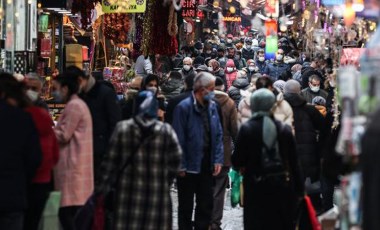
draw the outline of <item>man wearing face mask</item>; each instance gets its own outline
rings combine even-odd
[[[247,61],[247,67],[243,69],[247,74],[248,82],[251,82],[251,79],[252,75],[259,72],[259,68],[256,65],[253,59],[251,59]]]
[[[183,81],[187,76],[194,74],[196,74],[196,72],[194,68],[193,67],[193,60],[189,57],[187,57],[183,59],[183,68],[179,71],[182,76]]]
[[[301,72],[302,76],[302,84],[301,84],[303,89],[307,88],[309,85],[309,80],[310,76],[315,75],[317,75],[322,83],[325,80],[321,70],[321,65],[324,61],[324,56],[321,54],[316,54],[313,58],[311,63],[310,66],[306,66],[302,68]],[[322,90],[324,87],[322,84],[321,86]]]
[[[42,108],[47,110],[48,111],[49,109],[47,105],[40,97],[41,92],[42,88],[42,82],[38,75],[35,73],[28,73],[26,76],[26,82],[27,92],[26,92],[29,98],[32,101],[34,105]]]
[[[252,40],[250,38],[246,38],[244,42],[244,45],[242,49],[242,54],[243,58],[247,59],[245,60],[254,59],[255,54],[254,50],[252,46]]]
[[[240,69],[240,65],[239,61],[236,56],[237,52],[235,48],[229,47],[231,48],[227,48],[227,59],[232,59],[234,61],[235,67],[236,69]]]
[[[226,62],[227,64],[227,59],[225,55],[225,49],[223,47],[219,47],[217,51],[217,59],[216,59],[220,64],[220,66],[221,68],[225,68]]]
[[[232,34],[228,34],[227,36],[226,43],[226,47],[228,48],[232,48],[236,49],[235,45],[233,43],[233,36]]]
[[[215,77],[209,73],[203,72],[197,74],[194,80],[194,84],[192,96],[184,100],[176,106],[173,118],[173,127],[176,132],[183,151],[182,161],[179,174],[177,178],[178,194],[179,205],[178,208],[178,224],[180,230],[194,229],[199,230],[208,229],[211,221],[211,217],[213,206],[213,176],[218,176],[224,163],[223,138],[223,133],[218,113],[217,107],[214,101]],[[192,222],[194,199],[194,194],[196,198],[195,216],[194,227]]]
[[[255,63],[258,68],[258,73],[263,74],[267,74],[268,70],[267,64],[265,60],[265,51],[263,49],[259,49],[261,50],[258,50],[257,54],[257,58]]]
[[[303,90],[302,91],[301,95],[304,97],[307,102],[307,103],[311,104],[313,99],[318,96],[320,96],[324,98],[326,101],[328,94],[328,93],[320,88],[321,83],[320,79],[317,75],[313,75],[309,77],[309,87]]]
[[[274,62],[272,63],[268,63],[268,69],[267,73],[270,77],[273,82],[278,80],[282,73],[287,71],[290,70],[289,65],[285,63],[284,62],[284,50],[280,49],[278,49],[278,50],[276,53],[276,58]]]

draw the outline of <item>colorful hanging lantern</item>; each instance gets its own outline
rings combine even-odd
[[[267,60],[276,58],[275,57],[275,55],[278,49],[278,39],[277,32],[278,30],[277,25],[277,21],[275,20],[269,20],[265,22],[266,34],[266,38],[265,55]]]

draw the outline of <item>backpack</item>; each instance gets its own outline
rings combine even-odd
[[[268,148],[262,141],[262,145],[263,145],[260,157],[260,167],[261,175],[256,176],[256,182],[263,182],[269,185],[276,187],[282,187],[287,186],[290,180],[289,173],[287,165],[287,160],[282,158],[278,142],[278,137],[277,142],[272,148]],[[283,131],[284,125],[280,123],[280,128],[277,128],[279,134]]]

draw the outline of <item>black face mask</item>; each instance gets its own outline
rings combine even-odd
[[[224,57],[224,55],[222,54],[218,54],[219,59],[220,58]]]
[[[233,55],[228,55],[227,57],[230,59],[234,59],[236,57]]]

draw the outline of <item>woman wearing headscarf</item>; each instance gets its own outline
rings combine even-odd
[[[238,134],[235,151],[232,157],[233,166],[240,169],[244,174],[244,228],[259,230],[263,229],[290,230],[294,229],[295,210],[297,203],[297,198],[302,196],[303,192],[303,185],[299,173],[299,169],[294,138],[290,127],[274,119],[271,110],[276,101],[274,94],[270,90],[262,88],[254,92],[251,97],[251,105],[252,115],[251,119],[242,125]]]
[[[148,76],[144,78],[141,84],[141,88],[140,91],[142,91],[147,90],[152,92],[158,102],[158,118],[162,121],[164,120],[164,116],[166,109],[166,104],[164,95],[162,95],[159,86],[160,81],[158,76],[154,74],[148,74]]]
[[[116,189],[114,207],[114,224],[111,229],[117,230],[138,229],[165,230],[172,229],[172,210],[170,194],[170,187],[179,169],[181,157],[181,149],[176,134],[170,125],[157,120],[157,115],[158,103],[151,91],[143,91],[138,94],[135,103],[135,114],[131,119],[118,123],[111,139],[110,150],[102,165],[101,176],[96,193],[100,194],[108,189],[113,177],[120,178],[116,182]]]

